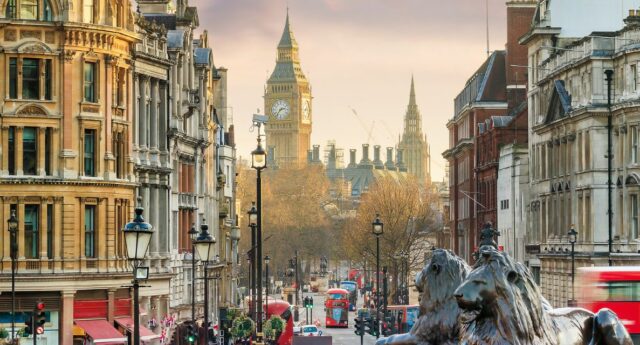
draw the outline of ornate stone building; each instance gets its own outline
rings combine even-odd
[[[312,104],[311,87],[301,67],[298,51],[298,45],[290,28],[288,12],[283,33],[277,49],[277,56],[275,69],[268,80],[265,89],[264,99],[265,103],[265,112],[270,118],[265,130],[268,152],[276,166],[285,166],[289,165],[298,166],[306,163],[308,149],[311,149],[310,140],[312,125]]]
[[[156,228],[149,249],[150,278],[147,283],[148,287],[140,291],[140,306],[148,312],[143,321],[153,319],[160,320],[169,313],[169,287],[173,273],[170,269],[170,237],[171,231],[169,219],[171,165],[167,137],[169,86],[169,77],[172,64],[168,57],[167,48],[167,30],[161,25],[147,21],[144,17],[136,14],[137,30],[142,40],[135,47],[134,89],[135,105],[133,112],[133,144],[134,174],[138,184],[137,195],[141,197],[146,213],[146,220]],[[137,1],[142,6],[146,5],[144,1]]]
[[[116,332],[122,342],[127,338],[115,330],[118,320],[131,317],[131,295],[127,287],[131,280],[131,268],[126,256],[122,228],[132,217],[136,184],[135,183],[132,138],[132,123],[135,104],[132,52],[140,37],[134,30],[134,20],[128,0],[61,1],[57,0],[1,0],[0,5],[0,65],[2,69],[0,84],[1,165],[0,180],[2,219],[0,223],[1,254],[0,303],[1,327],[9,329],[10,286],[11,269],[7,220],[14,211],[19,221],[18,231],[17,326],[21,327],[38,299],[44,301],[48,312],[43,339],[48,344],[73,344],[74,324],[87,337],[95,336],[96,327]]]
[[[398,147],[403,153],[406,166],[409,173],[414,175],[423,183],[427,184],[431,182],[430,149],[426,136],[422,130],[422,118],[416,102],[413,75],[411,81],[410,97],[405,116],[404,123],[404,131]]]
[[[594,19],[588,22],[576,21],[562,10],[566,4],[547,0],[539,2],[531,30],[519,41],[528,47],[529,67],[532,72],[529,78],[529,168],[530,192],[528,209],[527,248],[529,254],[536,254],[538,259],[529,263],[539,273],[542,291],[554,306],[564,306],[571,297],[571,264],[568,232],[572,225],[578,233],[576,247],[576,266],[607,266],[610,259],[613,265],[636,265],[640,262],[639,219],[640,176],[638,142],[640,122],[638,71],[640,55],[635,44],[640,37],[640,13],[632,9],[624,22],[621,14],[604,3],[578,7],[582,15]],[[608,119],[606,70],[612,70],[612,186],[612,231],[613,253],[608,252],[608,169],[607,146],[609,132],[607,128]],[[576,289],[576,297],[580,297],[580,290]]]

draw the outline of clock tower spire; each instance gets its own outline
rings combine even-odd
[[[269,118],[265,131],[268,150],[273,156],[272,162],[277,166],[282,167],[291,166],[298,167],[306,163],[307,152],[310,148],[310,138],[312,126],[312,104],[311,87],[301,67],[298,50],[298,44],[293,34],[287,9],[286,21],[283,32],[277,47],[276,65],[265,86],[264,103],[264,109]]]

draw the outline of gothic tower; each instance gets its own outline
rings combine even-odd
[[[264,98],[264,109],[269,118],[266,128],[266,137],[268,152],[274,155],[272,162],[277,166],[300,166],[306,163],[307,152],[310,148],[310,138],[312,127],[312,103],[311,88],[308,81],[301,68],[298,52],[298,45],[290,28],[288,12],[287,15],[284,30],[277,48],[277,56],[275,69],[266,83]]]
[[[408,172],[416,176],[422,183],[431,182],[430,169],[430,150],[426,138],[422,131],[421,120],[421,116],[415,98],[414,81],[412,76],[411,82],[410,97],[404,120],[404,131],[400,142],[398,146],[403,152],[403,158]]]

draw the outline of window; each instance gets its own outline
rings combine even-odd
[[[93,23],[94,13],[94,0],[84,0],[83,13],[83,22],[86,23]]]
[[[630,194],[630,214],[631,218],[630,231],[630,239],[637,239],[638,237],[639,224],[638,213],[638,194]]]
[[[23,132],[23,169],[24,175],[37,175],[37,159],[38,155],[37,150],[37,128],[33,127],[24,127]]]
[[[9,98],[14,99],[18,98],[17,97],[17,82],[18,84],[17,77],[17,58],[10,58],[9,69]]]
[[[84,100],[87,102],[97,102],[96,91],[96,63],[89,62],[85,62],[84,67]]]
[[[13,57],[9,59],[9,98],[14,99],[18,99],[18,85],[22,85],[22,91],[21,95],[22,99],[41,99],[52,100],[52,59],[40,59],[28,58],[20,59]],[[22,64],[20,75],[18,71],[19,59]],[[41,80],[44,85],[44,90],[41,90]]]
[[[38,19],[38,1],[40,0],[21,0],[20,3],[20,19],[34,20]]]
[[[16,18],[17,9],[16,4],[16,0],[8,0],[8,1],[5,12],[5,17],[8,18]]]
[[[52,100],[52,60],[48,59],[44,61],[44,69],[45,77],[44,75],[45,80],[44,87],[45,87],[44,94],[44,98],[48,100]]]
[[[54,258],[53,249],[53,231],[54,223],[53,218],[54,220],[53,213],[53,204],[47,204],[47,215],[46,219],[47,223],[47,257],[48,259],[52,259]]]
[[[89,129],[85,129],[84,134],[84,155],[83,153],[84,160],[84,176],[95,176],[95,135],[96,131]]]
[[[51,21],[53,18],[53,14],[51,5],[48,0],[8,0],[5,10],[5,14],[6,18],[28,20],[38,20]]]
[[[24,58],[22,62],[22,99],[39,99],[40,86],[38,69],[39,69],[39,59]]]
[[[84,236],[85,246],[85,257],[90,258],[96,258],[95,251],[95,239],[96,241],[95,234],[95,205],[85,205],[85,213],[84,226],[85,232]]]
[[[15,127],[9,127],[8,132],[8,167],[8,171],[9,175],[15,175],[16,173],[15,160]]]
[[[122,132],[118,132],[113,135],[113,146],[112,150],[114,155],[115,163],[115,170],[117,178],[123,178],[125,174],[124,147],[123,134]]]
[[[24,242],[25,258],[32,259],[39,258],[38,249],[39,235],[38,231],[39,231],[38,217],[39,215],[38,209],[38,205],[25,205],[24,235]]]

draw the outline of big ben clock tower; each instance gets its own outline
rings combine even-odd
[[[288,12],[283,33],[277,48],[277,56],[275,69],[268,80],[265,89],[264,100],[265,104],[264,109],[269,118],[265,131],[268,150],[273,155],[275,164],[281,167],[291,166],[298,167],[306,163],[307,152],[310,148],[310,138],[312,126],[312,102],[311,89],[308,81],[301,69],[298,52],[298,45],[290,28]]]

